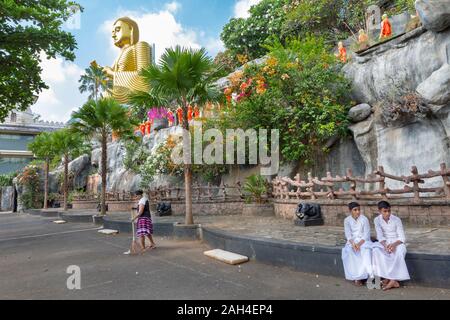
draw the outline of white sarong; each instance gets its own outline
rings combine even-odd
[[[356,220],[352,216],[348,216],[344,221],[344,229],[347,242],[346,246],[342,250],[342,258],[346,279],[351,281],[368,279],[369,277],[373,277],[371,251],[372,243],[370,239],[370,227],[369,220],[364,215],[360,215]],[[364,243],[358,252],[355,252],[352,247],[351,242],[359,243],[364,239]]]
[[[372,256],[373,270],[375,275],[386,279],[400,281],[410,280],[410,276],[406,265],[405,258],[407,252],[405,244],[406,243],[406,239],[401,219],[391,214],[389,221],[386,222],[380,214],[374,220],[378,243],[373,244]],[[387,245],[400,241],[403,243],[398,245],[394,253],[388,253],[380,242],[385,241]]]
[[[405,245],[401,244],[397,247],[395,252],[390,254],[386,252],[383,246],[379,243],[374,243],[372,252],[373,270],[375,275],[387,279],[401,281],[410,280],[410,276],[406,265],[405,258],[407,250]],[[389,242],[386,244],[390,244]]]
[[[350,243],[347,243],[345,247],[342,250],[342,257],[344,268],[345,274],[345,278],[352,281],[368,279],[374,275],[372,267],[372,254],[371,250],[372,244],[371,242],[367,242],[363,244],[358,252],[355,252]]]

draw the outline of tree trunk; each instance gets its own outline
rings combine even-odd
[[[190,225],[194,224],[193,214],[192,209],[192,174],[191,165],[186,163],[185,168],[185,199],[185,204],[186,210],[185,223],[186,225]]]
[[[101,177],[102,181],[101,200],[101,215],[106,215],[106,192],[107,162],[107,136],[106,134],[102,134],[102,147],[101,168]]]
[[[43,209],[48,209],[48,185],[49,167],[49,161],[47,160],[45,161],[44,174],[44,205]]]
[[[192,209],[192,167],[190,163],[185,163],[184,167],[185,185],[185,207],[186,211],[185,216],[185,224],[190,225],[194,224],[193,214]],[[189,133],[189,124],[187,115],[188,109],[188,104],[184,102],[183,115],[183,128]],[[189,144],[189,149],[191,146],[191,141],[188,140],[189,135],[186,137],[184,137],[183,142],[185,144]]]
[[[67,211],[68,209],[68,171],[69,159],[67,155],[65,155],[64,158],[64,180],[63,184],[64,196],[64,211]]]

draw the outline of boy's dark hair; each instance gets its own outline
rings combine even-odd
[[[359,203],[355,202],[352,202],[348,204],[348,207],[350,211],[354,209],[354,208],[358,208],[360,207]]]
[[[385,201],[382,201],[378,203],[378,208],[379,210],[384,209],[389,209],[391,208],[391,204],[390,206],[389,202]]]
[[[142,196],[144,194],[142,190],[139,190],[135,192],[135,195],[138,196]]]

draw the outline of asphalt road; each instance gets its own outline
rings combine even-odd
[[[320,276],[298,272],[285,268],[279,268],[252,261],[240,266],[230,266],[203,256],[203,251],[211,248],[199,242],[180,242],[157,237],[158,248],[141,256],[127,256],[123,254],[129,247],[131,235],[106,236],[99,234],[92,224],[73,224],[55,225],[53,220],[27,215],[0,214],[0,299],[80,299],[84,300],[101,299],[193,299],[198,300],[221,299],[229,300],[282,299],[450,299],[450,290],[409,286],[388,292],[355,287],[343,279]],[[81,290],[69,290],[66,285],[68,277],[67,268],[72,265],[79,266],[81,271]]]

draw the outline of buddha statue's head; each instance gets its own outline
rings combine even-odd
[[[112,35],[114,42],[115,46],[122,48],[127,45],[132,45],[136,44],[139,40],[139,29],[137,23],[133,20],[127,17],[123,17],[118,19],[117,19],[113,26]]]

